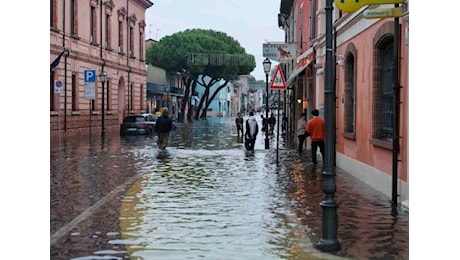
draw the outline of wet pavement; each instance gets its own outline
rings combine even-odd
[[[277,157],[276,134],[272,136],[269,150],[264,149],[264,132],[259,133],[254,152],[245,151],[242,141],[237,135],[232,118],[211,118],[188,124],[178,124],[177,130],[171,133],[170,144],[165,151],[158,151],[155,137],[137,136],[119,137],[116,133],[108,134],[103,143],[95,133],[91,142],[88,137],[62,140],[60,144],[52,143],[50,149],[50,213],[51,259],[309,259],[409,259],[409,216],[404,212],[392,217],[390,199],[347,173],[337,169],[336,174],[338,213],[338,240],[342,249],[334,254],[320,252],[314,247],[321,237],[322,211],[319,205],[324,196],[321,189],[322,165],[312,165],[306,150],[301,156],[280,137]]]

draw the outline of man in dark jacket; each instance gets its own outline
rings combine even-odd
[[[249,113],[249,117],[246,121],[246,122],[245,145],[246,149],[250,151],[254,150],[254,147],[256,140],[257,135],[259,130],[257,122],[254,116],[254,114],[252,111]]]
[[[172,120],[168,115],[168,108],[164,107],[162,109],[162,114],[161,116],[157,118],[155,126],[155,132],[157,133],[158,137],[157,142],[159,149],[165,149],[168,144],[169,140],[169,134],[173,127]]]
[[[274,113],[271,113],[271,115],[268,119],[269,130],[269,134],[273,134],[275,123],[276,125],[276,120],[274,116]]]
[[[237,118],[236,116],[235,123],[236,123],[238,136],[240,135],[241,132],[241,137],[243,137],[243,122],[244,124],[243,117],[242,118],[241,113],[237,113]]]

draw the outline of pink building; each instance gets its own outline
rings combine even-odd
[[[58,135],[59,129],[61,134],[66,136],[87,135],[90,128],[96,133],[100,133],[103,128],[107,131],[117,131],[124,116],[130,113],[139,113],[146,110],[146,94],[145,37],[145,10],[154,4],[148,0],[50,0],[50,64],[62,53],[55,67],[51,68],[50,79],[50,133],[52,139]],[[96,70],[96,83],[88,83],[83,74],[88,70]],[[54,90],[57,79],[63,83],[62,93],[56,94]],[[103,71],[107,76],[106,82],[102,83],[99,76]],[[95,91],[90,90],[95,85]]]
[[[408,105],[409,99],[408,62],[409,39],[408,35],[409,21],[408,4],[404,4],[404,15],[399,18],[400,42],[395,46],[394,41],[395,33],[394,18],[365,19],[364,12],[376,8],[391,8],[395,5],[365,6],[352,13],[341,12],[334,4],[333,17],[333,29],[335,61],[336,66],[334,70],[336,95],[336,165],[359,178],[390,197],[392,193],[392,178],[395,168],[397,172],[397,189],[398,201],[403,207],[409,208],[408,147]],[[320,115],[324,117],[325,52],[325,23],[326,19],[325,10],[326,0],[281,0],[280,9],[280,25],[286,32],[286,41],[296,41],[299,49],[303,50],[299,45],[307,41],[311,48],[297,55],[297,65],[287,64],[288,89],[291,89],[291,107],[296,108],[289,112],[292,118],[298,119],[298,111],[307,108],[309,113],[313,108],[320,109]],[[400,48],[398,67],[399,94],[400,104],[397,111],[392,107],[395,102],[393,88],[395,69],[395,64],[393,51],[395,47]],[[399,152],[394,149],[392,140],[397,126],[399,134]],[[399,120],[396,126],[393,120],[396,112]],[[308,18],[304,14],[310,10]],[[392,158],[396,155],[397,161]]]

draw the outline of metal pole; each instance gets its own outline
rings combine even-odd
[[[105,136],[105,105],[104,101],[105,97],[105,90],[104,92],[105,87],[105,83],[106,82],[102,81],[102,119],[101,117],[102,122],[101,133],[101,137],[104,138]]]
[[[333,85],[333,71],[335,64],[335,58],[333,58],[332,40],[332,10],[333,12],[332,0],[326,0],[325,13],[326,11],[326,48],[325,87],[324,91],[325,99],[325,121],[326,125],[325,148],[325,158],[323,158],[324,170],[322,174],[323,178],[322,189],[325,196],[323,200],[320,204],[322,208],[322,237],[316,246],[323,251],[337,251],[340,249],[340,245],[337,239],[337,230],[338,226],[337,215],[337,208],[338,206],[334,198],[336,190],[334,158],[335,150],[335,145],[334,141],[335,137],[335,127],[336,127],[334,118],[335,102],[335,91]]]
[[[269,107],[268,102],[269,102],[268,93],[269,86],[268,83],[268,74],[267,72],[265,73],[266,77],[266,117],[265,119],[267,127],[265,130],[265,149],[269,149],[269,145],[268,128],[268,105]],[[264,127],[263,125],[262,127]]]
[[[61,120],[60,113],[60,93],[58,93],[58,143],[60,146],[61,140],[60,142],[61,138],[61,128],[60,124]]]
[[[394,51],[394,70],[393,97],[394,108],[393,119],[393,141],[392,174],[392,209],[393,214],[397,214],[396,208],[398,204],[397,200],[398,196],[397,194],[398,178],[398,156],[400,148],[399,145],[399,115],[400,95],[399,74],[399,46],[400,38],[399,17],[394,17],[394,41],[393,45]],[[399,4],[395,4],[395,8],[399,8]]]
[[[102,100],[101,104],[102,106],[101,113],[102,111],[101,120],[101,138],[104,139],[105,135],[105,84],[106,76],[102,82]],[[102,37],[103,35],[102,30],[103,30],[102,26],[103,14],[103,3],[105,3],[101,0],[100,3],[100,58],[101,58],[103,62],[102,69],[101,73],[104,74],[105,72],[104,73],[105,60],[101,57],[103,57],[102,51],[103,53],[103,47],[102,49],[103,43]]]
[[[89,135],[90,143],[91,143],[92,136],[91,138],[91,136],[92,132],[91,134],[92,122],[92,99],[89,99],[89,118],[90,116],[89,121]]]
[[[279,115],[280,109],[279,111],[280,97],[280,90],[278,90],[278,96],[277,113],[277,151],[276,164],[278,167],[279,157],[279,132],[280,124]]]

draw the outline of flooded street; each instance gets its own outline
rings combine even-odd
[[[233,119],[219,117],[186,124],[177,124],[177,129],[171,133],[169,145],[165,151],[157,150],[156,137],[138,136],[119,137],[117,133],[110,133],[102,143],[99,133],[94,133],[91,143],[88,137],[52,143],[50,149],[50,213],[51,259],[306,259],[409,259],[409,218],[407,213],[402,212],[396,217],[391,216],[390,199],[346,173],[337,170],[338,235],[342,249],[334,254],[321,253],[313,247],[321,237],[321,209],[319,205],[324,195],[321,190],[321,162],[318,167],[310,163],[306,152],[299,157],[295,148],[285,147],[281,136],[279,146],[279,163],[277,168],[276,135],[272,137],[269,150],[264,149],[265,132],[259,132],[254,152],[247,152],[233,125]]]

